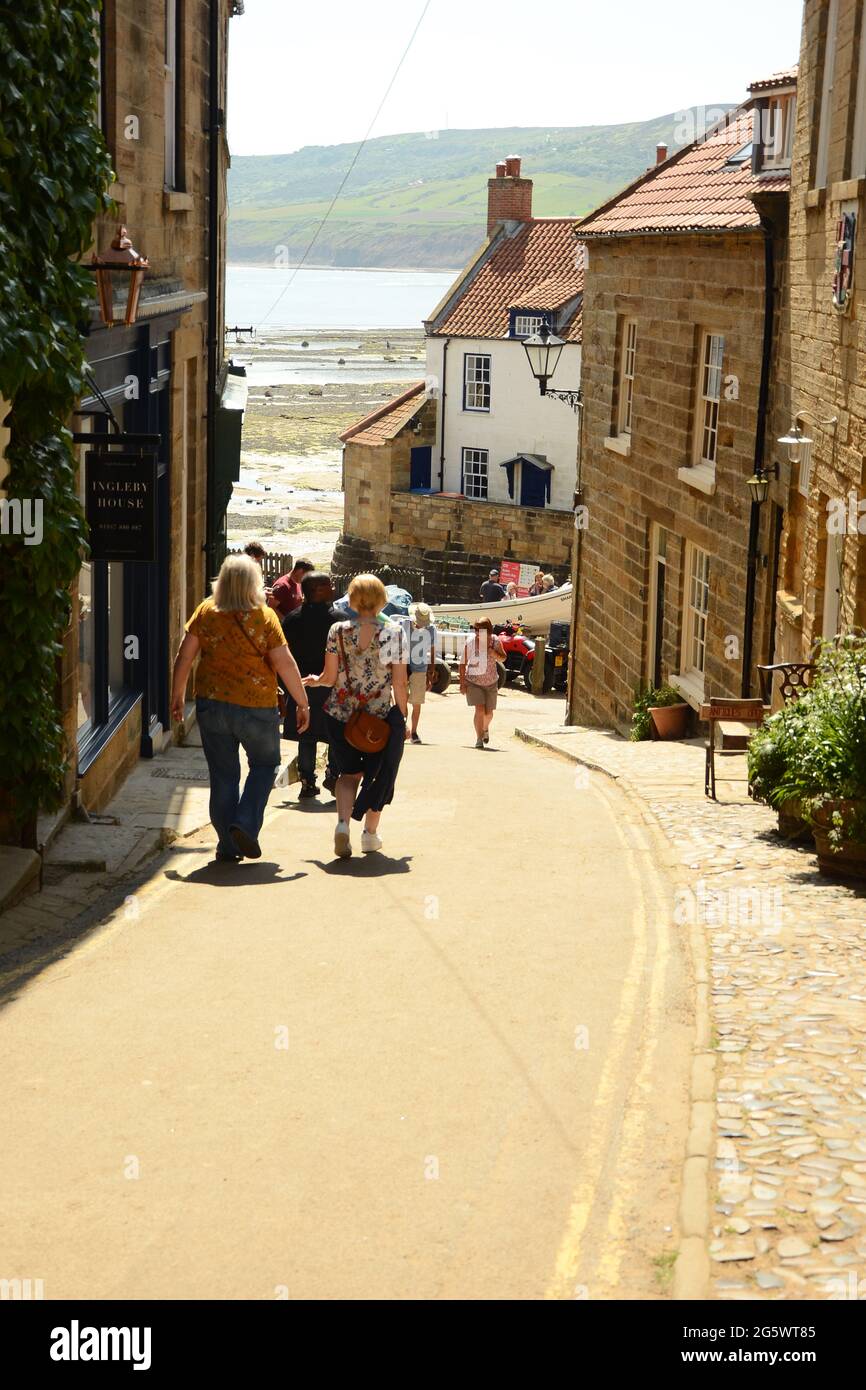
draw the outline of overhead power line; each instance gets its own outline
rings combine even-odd
[[[424,6],[382,97],[363,137],[337,189],[323,218],[316,228],[298,263],[292,270],[290,278],[266,313],[258,323],[257,328],[261,327],[274,311],[290,288],[298,272],[305,264],[345,187],[362,153],[408,55],[427,12],[433,0],[425,0]]]

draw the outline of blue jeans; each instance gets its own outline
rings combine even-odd
[[[269,708],[247,707],[224,701],[196,698],[197,719],[210,777],[210,818],[218,836],[219,849],[228,855],[238,852],[230,834],[230,825],[237,824],[256,840],[259,835],[267,802],[280,763],[279,712],[276,706]],[[241,795],[240,790],[240,746],[245,750],[250,769]]]

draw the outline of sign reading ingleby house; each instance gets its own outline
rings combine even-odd
[[[86,459],[86,481],[85,510],[90,533],[91,559],[97,561],[121,561],[153,562],[156,558],[156,507],[157,463],[155,454],[134,454],[88,452]]]

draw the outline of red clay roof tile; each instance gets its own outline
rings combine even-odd
[[[558,310],[582,294],[584,272],[576,267],[576,248],[573,218],[537,218],[523,225],[514,233],[501,232],[490,254],[470,277],[465,288],[445,312],[432,322],[432,334],[478,338],[508,338],[510,325],[509,311],[513,308]],[[556,329],[567,341],[580,342],[581,316],[578,308],[563,326]]]
[[[756,192],[786,192],[790,185],[789,173],[753,175],[750,157],[735,165],[728,162],[752,141],[752,110],[743,106],[730,114],[724,123],[704,139],[688,147],[652,169],[616,197],[577,224],[578,239],[655,232],[715,231],[760,228],[759,216],[748,194]]]
[[[370,445],[380,445],[393,438],[417,413],[426,401],[424,381],[414,384],[405,391],[378,408],[338,436],[343,443],[350,441]]]

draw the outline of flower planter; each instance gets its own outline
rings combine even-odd
[[[849,833],[862,834],[863,819],[866,806],[862,800],[827,800],[812,813],[812,827],[817,853],[819,870],[827,875],[866,879],[866,843],[861,839],[849,838]],[[833,820],[841,816],[841,842],[836,849],[830,835],[836,828]]]
[[[687,732],[690,709],[689,703],[684,702],[676,704],[663,706],[649,706],[649,712],[656,738],[662,740],[671,740],[683,738]]]

